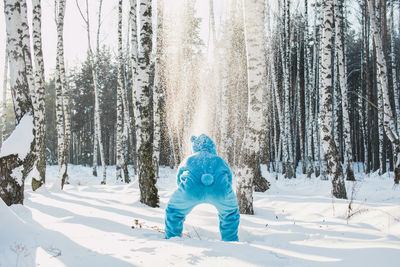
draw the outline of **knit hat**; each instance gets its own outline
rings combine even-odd
[[[216,150],[216,146],[212,139],[206,135],[204,134],[202,134],[197,137],[192,135],[190,139],[193,145],[192,148],[194,153],[202,151],[205,151],[209,153],[216,154],[217,154]]]

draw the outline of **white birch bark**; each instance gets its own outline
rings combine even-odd
[[[298,160],[296,158],[297,138],[299,141],[300,153],[301,157],[303,174],[307,173],[306,172],[305,164],[306,157],[305,148],[303,140],[303,130],[301,106],[300,87],[300,74],[301,42],[301,37],[300,33],[296,33],[298,34],[297,40],[296,57],[296,74],[295,97],[295,112],[296,130],[294,136],[293,135],[294,141],[294,162]],[[298,164],[294,163],[294,170]],[[299,138],[296,137],[298,133]]]
[[[124,158],[123,164],[124,180],[125,183],[130,183],[130,180],[128,168],[128,157],[129,159],[128,151],[129,133],[131,132],[130,127],[131,124],[129,110],[129,106],[127,96],[127,94],[125,79],[125,72],[124,67],[125,63],[123,62],[122,61],[123,67],[122,65],[123,79],[123,84],[125,85],[122,89],[122,93],[123,113],[123,132],[122,139]]]
[[[390,6],[390,16],[388,16],[389,20],[388,25],[388,32],[390,33],[391,51],[390,56],[391,54],[391,59],[392,79],[393,87],[395,102],[395,110],[397,122],[396,121],[397,131],[399,131],[399,127],[400,113],[400,91],[399,93],[400,87],[398,81],[396,64],[395,43],[394,19],[394,1],[390,1],[392,2],[389,2]],[[400,17],[399,20],[400,22]]]
[[[6,139],[5,132],[6,134],[6,121],[7,101],[7,93],[8,87],[7,89],[8,70],[9,62],[8,56],[8,52],[7,45],[5,51],[4,66],[3,85],[2,104],[1,123],[1,127],[0,144],[3,144]]]
[[[311,63],[312,57],[310,47],[309,22],[308,24],[308,0],[304,0],[305,16],[305,37],[304,44],[305,42],[304,51],[304,62],[305,60],[304,69],[305,107],[305,146],[306,156],[305,160],[307,177],[310,178],[313,171],[312,148],[312,123],[313,117],[311,116],[312,112],[311,89],[312,89],[311,85],[311,67],[312,69]]]
[[[346,50],[344,38],[345,34],[344,25],[344,16],[343,9],[344,1],[336,0],[335,9],[336,18],[340,19],[336,23],[336,48],[338,60],[338,66],[339,82],[341,91],[341,95],[343,127],[343,137],[345,145],[345,150],[343,154],[344,160],[344,164],[346,172],[346,179],[353,181],[355,180],[354,175],[352,163],[353,161],[352,146],[350,130],[350,124],[347,92],[348,88],[347,83],[347,66],[345,54]]]
[[[134,129],[132,133],[135,139],[135,144],[133,148],[134,152],[134,160],[133,158],[135,172],[137,173],[137,152],[138,148],[137,143],[137,137],[136,133],[138,117],[136,106],[136,94],[137,80],[136,82],[137,76],[137,66],[138,62],[137,58],[138,54],[138,50],[137,27],[137,0],[130,0],[130,9],[129,18],[131,30],[130,42],[131,42],[130,48],[131,48],[130,60],[132,75],[132,99],[133,107]]]
[[[243,2],[244,8],[245,36],[247,52],[248,93],[249,91],[248,108],[248,114],[244,142],[242,146],[242,151],[237,173],[238,180],[237,185],[237,195],[240,213],[250,214],[254,214],[253,203],[253,180],[260,167],[258,160],[260,145],[260,136],[262,121],[262,99],[265,83],[266,73],[264,43],[265,43],[264,34],[264,1],[248,0]]]
[[[328,179],[326,172],[326,162],[325,158],[324,151],[321,147],[321,139],[320,130],[319,130],[321,126],[319,121],[320,89],[322,85],[320,72],[321,68],[322,43],[322,33],[324,26],[323,21],[324,13],[323,13],[321,1],[317,0],[315,7],[315,19],[318,23],[318,28],[315,32],[316,41],[314,63],[315,63],[314,68],[315,73],[314,78],[315,79],[314,84],[314,125],[313,129],[314,133],[314,150],[316,156],[318,160],[315,170],[316,176],[320,176],[320,179],[324,180]]]
[[[232,78],[230,77],[229,64],[232,62],[227,58],[231,56],[232,48],[232,40],[231,40],[233,33],[232,25],[227,25],[225,30],[226,32],[224,43],[223,51],[221,51],[221,57],[225,58],[220,69],[221,73],[221,85],[220,100],[219,111],[218,115],[219,119],[218,127],[220,131],[219,155],[227,161],[228,161],[228,150],[229,142],[228,138],[229,108],[228,104],[229,98],[229,91],[231,87],[230,82]],[[232,17],[232,11],[230,15]]]
[[[361,60],[362,60],[361,64],[363,72],[362,80],[365,84],[363,90],[363,97],[367,97],[368,86],[369,84],[367,76],[369,72],[368,71],[369,66],[368,62],[369,54],[369,33],[367,23],[367,7],[366,0],[361,4],[362,12],[362,37]],[[368,113],[369,105],[365,99],[363,99],[363,116],[364,146],[364,165],[365,173],[368,173],[370,170],[369,152],[368,148],[369,144],[368,138],[369,126],[368,128],[369,115]]]
[[[384,145],[384,116],[383,111],[381,107],[383,107],[383,102],[382,85],[380,80],[378,71],[376,71],[376,75],[377,75],[376,79],[377,93],[377,104],[379,108],[378,111],[378,136],[379,152],[378,150],[379,158],[379,173],[381,176],[384,172],[385,174],[386,165],[383,160],[384,157],[383,153]],[[376,16],[377,21],[381,21],[380,10],[380,0],[376,0],[375,3],[376,13],[375,13],[377,17]],[[381,34],[381,29],[380,24],[377,24],[379,34]]]
[[[98,148],[99,146],[103,146],[101,135],[101,125],[100,120],[101,109],[99,103],[99,91],[97,79],[97,64],[99,55],[100,43],[100,32],[101,26],[102,20],[101,22],[102,6],[103,0],[99,1],[98,15],[98,19],[96,39],[96,64],[95,62],[96,70],[92,63],[92,74],[94,86],[95,101],[94,120],[94,126],[93,151],[93,162],[92,166],[93,170],[93,175],[97,177]],[[100,154],[103,172],[103,178],[102,182],[106,183],[106,174],[104,157],[104,153],[103,148],[100,148]],[[89,51],[90,57],[94,56],[91,50],[90,36],[90,32],[88,32],[88,41]],[[90,20],[89,15],[88,8],[87,11],[88,25],[90,25],[89,20]],[[90,30],[90,26],[86,28]]]
[[[321,74],[320,99],[320,116],[319,114],[320,125],[321,143],[323,148],[328,169],[327,170],[329,176],[331,176],[332,186],[332,195],[338,198],[347,198],[342,168],[338,158],[338,153],[337,148],[333,139],[332,132],[332,76],[331,72],[332,68],[332,60],[331,56],[332,50],[332,37],[333,15],[333,7],[334,5],[333,0],[327,0],[322,3],[322,7],[324,12],[323,29],[321,44],[322,48],[320,76]]]
[[[283,153],[283,161],[285,165],[285,178],[291,178],[295,177],[294,163],[293,152],[293,144],[291,124],[291,101],[290,94],[291,88],[290,84],[291,84],[290,70],[291,66],[290,59],[291,55],[290,48],[290,0],[286,0],[284,8],[284,15],[285,19],[284,28],[284,35],[281,43],[283,46],[282,60],[283,66],[283,76],[284,98],[284,130]]]
[[[90,18],[88,0],[86,0],[86,16],[84,16],[82,11],[77,1],[76,3],[82,17],[82,18],[86,25],[87,38],[88,46],[88,56],[89,64],[91,67],[91,72],[93,81],[94,95],[95,100],[94,113],[94,126],[93,149],[93,161],[92,165],[93,171],[93,175],[97,177],[97,169],[98,153],[97,149],[99,149],[100,154],[100,158],[102,166],[102,179],[101,184],[106,184],[106,168],[104,152],[104,146],[102,140],[101,121],[101,117],[102,111],[101,109],[99,96],[100,94],[100,86],[98,82],[98,61],[100,45],[99,37],[100,33],[101,23],[101,13],[103,0],[99,1],[97,33],[96,42],[96,55],[94,55],[93,50],[91,45],[90,22]]]
[[[118,41],[117,39],[118,46],[118,77],[117,82],[118,80],[117,93],[117,110],[116,133],[116,180],[119,182],[123,182],[124,180],[122,176],[122,171],[124,167],[125,157],[124,158],[123,139],[124,118],[123,113],[123,96],[122,98],[123,90],[123,59],[122,36],[122,0],[118,0]]]
[[[57,45],[56,68],[56,103],[57,121],[58,143],[58,154],[59,176],[58,183],[54,183],[54,187],[58,187],[63,188],[64,184],[68,182],[68,176],[67,171],[69,150],[70,128],[71,126],[69,110],[69,98],[66,86],[64,55],[63,32],[64,24],[65,8],[66,0],[55,0],[55,12],[57,31]]]
[[[279,161],[282,151],[282,145],[284,138],[283,126],[282,109],[280,97],[279,95],[277,82],[276,75],[276,66],[271,66],[270,75],[271,73],[272,78],[272,82],[274,97],[273,95],[275,109],[275,113],[277,113],[278,123],[277,122],[274,127],[275,143],[275,171],[279,173]],[[279,123],[279,127],[280,131],[279,134],[280,138],[278,138],[278,125]]]
[[[155,185],[157,181],[155,176],[155,172],[152,157],[152,153],[153,145],[151,141],[151,133],[153,129],[152,118],[150,99],[150,87],[149,83],[152,45],[152,11],[151,0],[140,0],[139,14],[140,22],[140,39],[139,43],[137,84],[136,97],[137,129],[138,165],[137,170],[140,190],[141,194],[140,201],[145,204],[152,207],[158,207],[159,205],[158,189]]]
[[[395,184],[399,184],[400,180],[400,141],[396,129],[395,122],[392,110],[390,105],[389,90],[387,75],[387,67],[383,50],[382,38],[380,34],[379,28],[375,11],[372,1],[368,0],[368,5],[370,17],[371,24],[376,48],[377,56],[378,77],[380,81],[383,97],[383,120],[385,132],[392,144],[394,157],[394,170],[395,176],[394,178]]]
[[[45,119],[45,85],[44,66],[42,46],[41,27],[41,0],[32,0],[33,11],[32,9],[33,16],[32,21],[32,34],[35,68],[36,100],[35,119],[36,131],[36,146],[35,150],[37,154],[37,158],[35,165],[36,170],[33,174],[32,181],[32,189],[35,190],[45,183],[46,161],[45,128],[46,128]]]
[[[333,78],[332,76],[333,96],[333,133],[336,146],[338,149],[339,160],[340,159],[341,149],[342,144],[340,138],[341,133],[340,124],[341,115],[340,117],[341,105],[341,100],[342,102],[340,88],[338,81],[339,77],[338,68],[338,55],[337,46],[338,39],[336,38],[337,34],[336,31],[337,31],[336,27],[338,23],[337,18],[336,8],[336,4],[334,1],[335,9],[335,13],[334,11],[335,16],[334,27],[332,28],[333,32],[332,37],[333,35],[334,43],[335,45],[332,46],[333,62],[332,66]]]
[[[26,1],[6,0],[4,3],[4,10],[6,21],[7,41],[7,45],[9,56],[8,61],[10,69],[10,85],[14,107],[14,111],[16,120],[16,128],[2,145],[2,150],[0,153],[0,196],[7,205],[16,204],[23,204],[24,192],[24,184],[26,176],[30,173],[36,159],[36,153],[34,152],[35,144],[34,111],[31,98],[35,91],[32,70],[29,27],[27,18]],[[17,141],[24,142],[24,149],[16,149],[12,143]],[[21,131],[20,124],[23,128]]]
[[[153,124],[154,122],[153,141],[154,145],[153,150],[153,162],[155,169],[155,176],[157,180],[159,176],[159,163],[161,146],[161,96],[163,89],[163,79],[164,81],[163,68],[165,67],[162,60],[164,43],[163,28],[163,23],[164,15],[163,17],[164,1],[162,0],[157,0],[157,25],[156,40],[156,44],[155,77],[153,93]]]

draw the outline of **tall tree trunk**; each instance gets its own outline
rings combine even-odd
[[[324,22],[321,44],[322,48],[320,76],[321,75],[320,108],[320,118],[321,126],[320,124],[321,141],[328,167],[327,171],[332,180],[332,193],[334,197],[345,199],[347,198],[342,169],[341,165],[339,161],[337,148],[333,139],[332,134],[332,77],[331,73],[332,67],[332,49],[331,51],[332,43],[333,8],[334,5],[333,0],[327,0],[322,3],[322,7],[324,12]]]
[[[68,162],[69,143],[70,127],[70,118],[68,106],[69,106],[69,98],[67,94],[65,74],[64,56],[63,37],[63,32],[66,0],[55,0],[55,13],[57,29],[57,45],[56,68],[56,101],[58,148],[59,181],[54,186],[62,189],[68,178],[67,172]]]
[[[97,64],[99,56],[100,44],[100,32],[101,26],[102,20],[101,22],[102,6],[103,0],[99,1],[98,15],[98,19],[96,39],[96,69],[93,68],[94,66],[92,65],[92,74],[95,92],[95,100],[94,121],[95,127],[93,145],[93,175],[97,176],[98,151],[98,147],[100,147],[100,156],[102,165],[103,177],[102,183],[106,184],[106,169],[104,155],[104,146],[102,141],[101,120],[100,116],[101,112],[101,108],[99,104],[99,91],[97,79]],[[90,37],[90,31],[88,34],[88,40],[89,50],[91,50]],[[87,15],[87,19],[89,26],[89,15]],[[92,57],[93,53],[89,51]],[[89,29],[91,27],[86,27]]]
[[[318,119],[319,113],[318,106],[319,108],[319,89],[320,83],[319,78],[320,60],[321,50],[320,52],[321,35],[322,13],[320,10],[320,3],[319,1],[315,3],[314,12],[314,36],[313,63],[313,72],[312,76],[313,82],[312,81],[313,89],[312,99],[313,107],[311,108],[312,114],[313,137],[314,157],[314,161],[318,161],[315,167],[315,176],[317,177],[321,175],[321,162],[320,135]]]
[[[138,67],[136,99],[136,111],[138,119],[137,122],[137,135],[138,157],[138,175],[140,191],[141,192],[140,201],[145,204],[152,207],[159,207],[159,202],[158,190],[155,184],[157,181],[155,175],[155,169],[152,158],[153,145],[151,141],[151,134],[153,130],[151,107],[151,92],[149,83],[151,59],[150,57],[152,48],[152,11],[151,0],[140,0],[140,7],[139,11],[141,23],[140,24],[140,35],[138,61]]]
[[[131,31],[131,35],[130,39],[131,43],[131,56],[130,60],[132,75],[132,98],[133,108],[134,128],[132,132],[134,136],[135,140],[133,148],[135,157],[133,158],[135,172],[137,175],[137,154],[138,150],[136,129],[137,131],[137,122],[138,116],[136,106],[136,94],[137,80],[138,50],[137,27],[137,0],[130,0],[130,11],[129,16]]]
[[[373,33],[377,54],[377,58],[378,76],[381,83],[381,87],[383,96],[383,102],[384,126],[385,132],[392,144],[395,165],[394,170],[395,175],[394,180],[395,184],[399,184],[400,180],[400,141],[398,135],[396,131],[395,123],[393,113],[390,104],[389,89],[387,75],[388,74],[387,69],[383,48],[382,38],[380,34],[378,23],[376,17],[374,8],[372,0],[368,0],[368,5]]]
[[[131,124],[129,110],[129,106],[127,97],[127,93],[125,79],[125,72],[124,68],[125,64],[123,61],[122,63],[123,81],[124,87],[122,87],[122,92],[123,114],[123,136],[122,134],[123,139],[122,139],[124,158],[123,156],[124,161],[123,162],[124,182],[126,183],[130,183],[130,180],[128,168],[128,164],[129,156],[128,151],[129,133],[131,132],[130,127]]]
[[[308,0],[305,0],[305,23],[304,58],[305,63],[304,66],[304,79],[305,101],[305,146],[306,156],[305,161],[307,177],[310,178],[313,171],[312,148],[312,119],[313,121],[312,112],[312,108],[311,89],[312,91],[311,74],[312,76],[311,70],[312,66],[311,65],[312,56],[310,48],[309,24],[308,21]]]
[[[390,4],[390,13],[388,25],[389,27],[390,38],[391,44],[390,42],[391,52],[390,54],[391,56],[392,81],[394,94],[395,102],[395,112],[397,121],[396,124],[398,133],[400,129],[399,125],[400,115],[400,86],[398,83],[396,65],[395,43],[394,17],[394,6],[395,4],[393,0]]]
[[[35,146],[34,112],[32,102],[32,98],[35,92],[32,69],[30,45],[30,37],[27,16],[27,7],[25,1],[11,0],[6,0],[4,3],[4,10],[6,19],[7,45],[9,55],[10,77],[10,84],[14,107],[16,122],[16,128],[2,145],[2,150],[0,153],[0,196],[7,205],[18,204],[22,204],[24,197],[24,184],[26,176],[30,173],[36,159]],[[20,144],[21,149],[15,146],[16,141]]]
[[[100,92],[100,86],[98,82],[98,61],[100,45],[99,37],[100,33],[101,23],[101,13],[103,0],[99,0],[98,19],[98,23],[96,41],[96,55],[94,56],[93,50],[91,45],[90,22],[90,16],[89,11],[88,0],[86,0],[86,16],[84,16],[79,5],[76,1],[77,6],[86,25],[88,48],[88,58],[92,76],[93,82],[95,102],[94,105],[94,120],[93,153],[93,160],[92,164],[93,170],[93,175],[97,177],[97,169],[98,153],[97,148],[99,148],[101,164],[102,164],[102,180],[101,184],[106,184],[106,168],[104,152],[104,147],[102,139],[101,122],[101,117],[102,111],[99,98]]]
[[[371,95],[372,89],[370,77],[370,34],[369,27],[370,23],[367,16],[368,12],[367,0],[364,0],[365,16],[364,34],[365,56],[366,83],[366,89],[365,96],[371,99]],[[367,159],[368,159],[366,167],[366,172],[369,173],[372,168],[373,159],[372,148],[371,140],[372,134],[371,135],[372,129],[371,122],[373,117],[371,105],[364,100],[365,107],[366,119],[366,145]]]
[[[7,87],[8,71],[9,61],[7,45],[5,50],[4,67],[3,85],[2,104],[1,110],[2,108],[1,116],[0,121],[1,119],[1,125],[0,144],[2,145],[6,139],[6,122],[7,102]]]
[[[346,56],[345,37],[345,25],[343,9],[344,1],[335,0],[335,11],[336,17],[340,20],[336,22],[336,47],[338,59],[338,70],[340,87],[341,91],[343,126],[343,136],[345,144],[345,152],[343,153],[346,172],[346,179],[350,181],[354,181],[355,180],[353,168],[352,164],[353,160],[352,145],[350,131],[350,123],[348,103],[348,97],[347,92],[348,88],[347,83],[347,69]]]
[[[36,101],[35,118],[36,146],[35,150],[37,154],[37,160],[35,163],[36,170],[33,174],[32,179],[32,189],[35,190],[45,183],[46,161],[45,128],[46,128],[45,119],[45,86],[44,65],[42,48],[41,25],[41,0],[32,0],[33,11],[32,25],[33,49],[35,57],[35,65],[36,69],[35,73],[36,95]]]
[[[378,110],[378,142],[379,146],[378,159],[379,173],[381,176],[384,172],[385,174],[386,166],[384,159],[383,161],[384,155],[384,124],[383,119],[384,115],[382,110]],[[383,105],[383,97],[381,85],[381,82],[378,76],[377,64],[374,64],[376,78],[375,76],[376,83],[377,97],[377,104],[380,109]],[[376,18],[378,19],[376,20],[381,21],[381,9],[380,0],[376,0],[375,5],[377,10],[375,14],[380,17]],[[375,61],[377,56],[376,53],[376,44],[374,47]],[[382,30],[379,23],[378,28],[379,26],[380,35]]]
[[[116,133],[116,158],[117,156],[116,165],[116,181],[123,182],[124,180],[122,176],[122,172],[125,164],[125,160],[123,142],[124,137],[123,136],[124,123],[123,104],[123,98],[122,96],[124,88],[123,87],[123,59],[122,36],[122,0],[119,0],[118,5],[118,66],[118,79],[117,94],[117,110]]]
[[[264,1],[247,0],[243,2],[244,6],[245,36],[247,52],[248,93],[249,91],[248,108],[248,114],[244,142],[242,146],[242,151],[237,173],[238,180],[237,185],[237,195],[240,213],[245,214],[254,214],[253,203],[253,180],[260,168],[258,159],[260,146],[260,135],[262,123],[262,97],[265,83],[266,73],[264,43]]]
[[[155,77],[153,95],[153,116],[154,124],[153,141],[154,145],[153,150],[153,164],[155,168],[155,176],[157,180],[159,176],[159,165],[161,145],[161,115],[162,110],[161,105],[161,96],[163,91],[164,85],[164,76],[163,69],[165,66],[163,63],[164,44],[163,23],[164,15],[163,17],[164,4],[164,0],[157,0],[157,21],[156,44],[156,52],[155,73]]]
[[[291,37],[290,30],[290,0],[285,0],[284,13],[285,20],[284,27],[284,34],[282,39],[283,51],[282,55],[283,57],[282,61],[283,65],[283,78],[285,98],[284,105],[284,122],[285,120],[284,129],[285,134],[284,141],[284,150],[285,178],[293,178],[296,176],[295,172],[295,168],[293,152],[292,124],[291,122],[292,114],[291,110],[292,104],[291,93],[292,89],[291,82],[291,56],[292,56],[290,44]]]
[[[367,9],[365,3],[361,1],[360,6],[362,10],[362,29],[361,48],[360,46],[361,54],[361,63],[360,61],[361,69],[360,73],[361,89],[361,93],[363,97],[367,97],[367,58],[366,56],[367,54],[365,50],[367,41],[366,39]],[[360,113],[360,123],[362,130],[363,143],[364,151],[363,149],[364,157],[364,172],[367,173],[369,163],[368,138],[368,129],[367,125],[368,113],[368,104],[364,98],[359,97],[359,101],[360,103],[359,107],[362,109]]]

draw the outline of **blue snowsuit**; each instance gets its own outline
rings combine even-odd
[[[239,211],[236,197],[232,189],[232,175],[228,164],[221,158],[217,156],[215,143],[207,135],[203,134],[197,137],[192,136],[191,141],[193,144],[193,154],[186,158],[181,164],[178,170],[177,177],[178,188],[173,194],[169,202],[166,210],[165,227],[165,234],[167,239],[176,236],[181,236],[184,221],[187,214],[197,205],[201,203],[208,203],[214,205],[218,211],[220,223],[219,225],[222,241],[238,241]]]

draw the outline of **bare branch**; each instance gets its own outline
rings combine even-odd
[[[390,114],[386,112],[385,113],[383,108],[380,108],[375,104],[367,98],[364,96],[363,96],[356,92],[353,91],[349,92],[363,99],[369,103],[367,104],[369,104],[377,110],[377,111],[382,112],[387,116],[394,122],[400,123],[400,121],[395,118]]]
[[[87,25],[88,23],[88,22],[87,18],[85,18],[79,4],[78,0],[75,0],[76,4],[77,7],[82,18]]]

